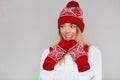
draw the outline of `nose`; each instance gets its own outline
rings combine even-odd
[[[65,31],[66,34],[70,32],[70,30],[68,26],[67,28],[66,26]]]

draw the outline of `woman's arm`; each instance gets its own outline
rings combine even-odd
[[[43,64],[45,59],[49,53],[49,49],[45,50],[42,54],[41,59],[40,69],[39,76],[39,80],[53,80],[53,71],[48,71],[43,69]]]
[[[99,49],[93,46],[92,47],[90,52],[89,61],[90,65],[92,70],[94,74],[94,79],[92,80],[102,80],[102,58],[101,53]]]

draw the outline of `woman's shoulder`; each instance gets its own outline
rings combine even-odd
[[[45,48],[47,49],[44,49],[42,53],[42,57],[46,57],[49,53],[49,48]]]
[[[45,53],[49,52],[49,48],[47,48],[43,50],[43,53]]]
[[[42,54],[43,57],[46,57],[55,46],[51,46],[45,49],[44,50]]]
[[[100,50],[97,46],[91,45],[90,44],[89,50]]]
[[[99,48],[97,46],[91,45],[89,48],[89,53],[92,54],[92,53],[95,54],[101,54],[101,52]]]

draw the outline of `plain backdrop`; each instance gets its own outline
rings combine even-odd
[[[55,44],[56,42],[58,28],[57,27],[57,21],[59,14],[63,8],[69,0],[0,0],[0,80],[38,80],[40,61],[41,55],[44,50],[50,46]],[[84,15],[85,29],[83,33],[85,40],[92,45],[96,46],[97,47],[101,50],[102,54],[103,76],[103,80],[120,80],[120,75],[119,77],[120,71],[120,21],[120,0],[78,0],[82,9],[83,9]]]

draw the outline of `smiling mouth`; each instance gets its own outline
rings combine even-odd
[[[72,36],[68,35],[63,37],[67,40],[69,40],[73,38],[73,36]]]

